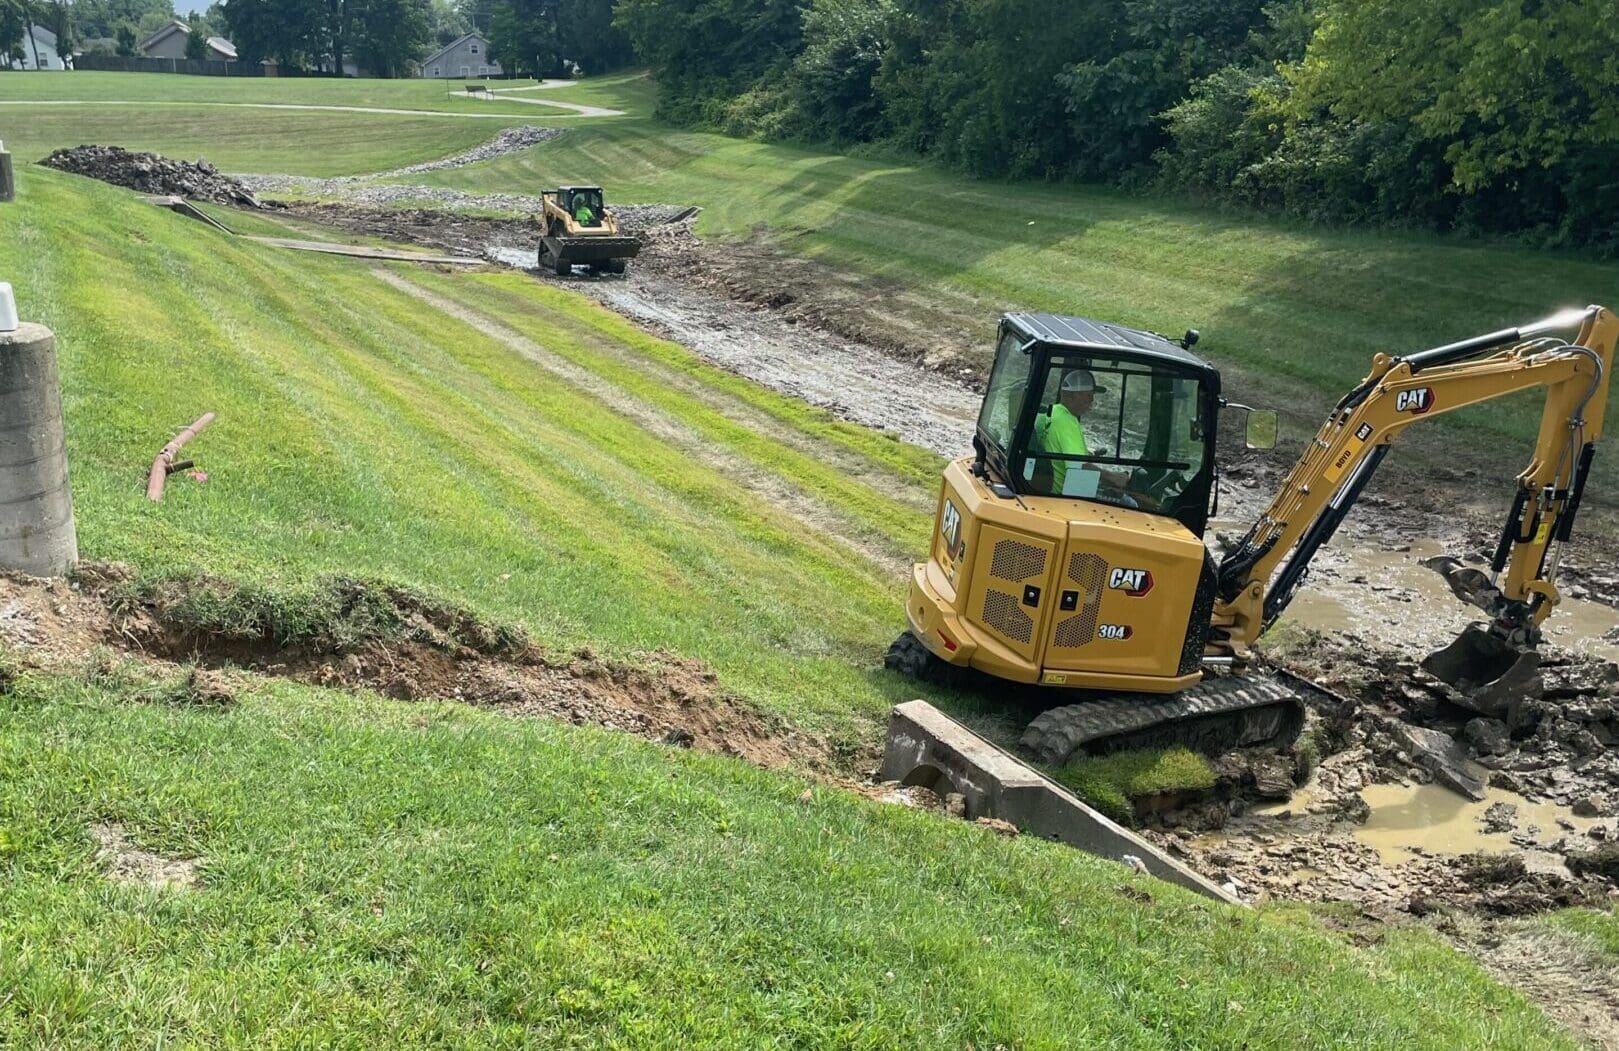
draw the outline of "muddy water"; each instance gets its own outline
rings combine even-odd
[[[1442,554],[1459,554],[1464,548],[1425,538],[1416,538],[1401,552],[1350,535],[1345,546],[1331,546],[1319,552],[1304,583],[1285,613],[1284,621],[1329,634],[1355,633],[1384,643],[1396,642],[1422,654],[1447,644],[1471,622],[1484,620],[1484,613],[1455,597],[1440,574],[1419,562]],[[1543,627],[1548,643],[1599,659],[1619,661],[1619,610],[1604,604],[1565,596]],[[1221,520],[1216,527],[1239,534],[1247,524]]]
[[[1515,832],[1526,833],[1533,827],[1535,839],[1548,843],[1566,835],[1582,835],[1598,821],[1594,819],[1573,817],[1566,808],[1553,804],[1535,803],[1499,789],[1489,789],[1485,801],[1473,802],[1439,785],[1375,784],[1360,793],[1372,810],[1367,822],[1355,830],[1355,837],[1375,849],[1385,865],[1396,865],[1412,860],[1418,853],[1460,855],[1482,852],[1521,852],[1532,868],[1562,869],[1562,861],[1557,855],[1545,851],[1525,850],[1512,843],[1513,832],[1484,832],[1483,817],[1491,805],[1502,802],[1516,807]]]

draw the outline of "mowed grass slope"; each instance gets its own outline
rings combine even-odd
[[[77,72],[61,76],[0,77],[0,138],[20,162],[32,162],[59,148],[91,143],[154,151],[187,160],[203,156],[226,170],[323,176],[377,172],[449,155],[488,140],[505,127],[526,124],[563,126],[607,118],[583,117],[560,109],[499,99],[492,102],[468,98],[462,81],[196,77],[125,73]],[[644,73],[630,73],[584,81],[570,86],[512,93],[508,98],[549,100],[619,109],[650,109],[650,87]],[[236,108],[218,103],[363,107],[401,111],[366,113]],[[497,89],[531,86],[533,81],[490,81]],[[421,115],[424,110],[449,116]]]
[[[985,830],[820,789],[801,802],[802,783],[727,760],[657,747],[612,733],[493,716],[454,706],[368,701],[280,684],[244,690],[237,707],[223,713],[130,702],[116,671],[91,681],[31,678],[0,700],[0,870],[8,890],[0,903],[0,1042],[8,1046],[603,1047],[1143,1047],[1570,1047],[1522,1000],[1425,935],[1394,932],[1374,948],[1207,901],[1045,841],[1002,839]],[[200,888],[160,890],[105,881],[86,824],[116,822],[139,848],[200,860]]]
[[[903,685],[879,671],[881,652],[897,630],[901,583],[892,566],[924,545],[936,459],[723,375],[599,308],[515,278],[458,278],[466,293],[512,315],[551,353],[598,382],[588,391],[526,361],[503,342],[422,302],[409,289],[448,281],[402,268],[395,288],[359,262],[286,252],[231,239],[91,181],[42,171],[25,180],[0,257],[25,315],[53,325],[61,339],[82,547],[88,557],[129,560],[150,573],[197,571],[291,583],[334,572],[389,578],[441,593],[496,618],[522,622],[548,646],[598,645],[619,656],[665,646],[715,665],[729,686],[809,727],[864,741]],[[146,503],[139,480],[154,451],[189,421],[210,409],[220,420],[193,448],[211,479],[202,487],[179,479],[161,507]],[[637,398],[665,372],[684,376],[696,393],[664,398],[656,421],[642,412]],[[763,414],[774,422],[768,435],[729,423],[726,414]],[[818,454],[851,466],[849,484],[836,484]],[[822,522],[812,525],[777,506],[790,496]]]
[[[744,141],[639,121],[586,126],[541,147],[469,167],[411,178],[475,191],[515,191],[560,181],[601,182],[615,199],[692,203],[704,206],[699,232],[722,239],[758,235],[787,251],[821,260],[833,269],[886,279],[956,313],[962,331],[974,334],[987,360],[999,311],[1028,308],[1095,316],[1171,333],[1197,327],[1204,337],[1197,350],[1221,366],[1236,393],[1282,408],[1293,418],[1292,447],[1296,448],[1342,394],[1365,375],[1374,352],[1406,353],[1537,318],[1568,304],[1619,304],[1619,265],[1495,244],[1395,232],[1316,230],[1089,187],[965,180],[933,167]],[[1529,396],[1442,420],[1401,440],[1431,464],[1480,465],[1509,478],[1526,463],[1538,426],[1539,403]],[[1619,483],[1619,457],[1597,458],[1608,483]],[[1593,486],[1594,498],[1612,503],[1617,485]]]

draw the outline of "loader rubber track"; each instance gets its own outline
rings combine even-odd
[[[1164,696],[1136,694],[1105,696],[1049,710],[1036,717],[1022,735],[1021,749],[1045,765],[1061,765],[1078,752],[1115,750],[1124,747],[1162,747],[1179,743],[1200,751],[1216,753],[1243,746],[1260,744],[1287,747],[1296,738],[1304,723],[1304,702],[1297,688],[1277,679],[1255,672],[1209,679],[1177,694]]]

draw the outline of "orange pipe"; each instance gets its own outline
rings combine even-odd
[[[209,411],[184,430],[166,445],[154,460],[149,475],[147,491],[148,499],[159,503],[163,498],[164,483],[180,449],[215,420],[215,413]]]

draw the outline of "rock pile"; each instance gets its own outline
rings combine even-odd
[[[221,204],[258,208],[263,206],[257,197],[236,179],[222,173],[205,159],[192,162],[169,159],[153,153],[133,152],[114,146],[85,145],[57,150],[39,163],[47,167],[92,178],[145,193],[178,196]]]

